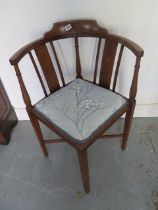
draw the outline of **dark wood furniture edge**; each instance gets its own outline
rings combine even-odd
[[[4,144],[5,145],[9,144],[11,136],[11,134],[13,130],[13,129],[16,125],[18,122],[18,120],[13,109],[10,109],[8,112],[8,113],[3,123],[1,124],[0,129],[0,144]]]
[[[0,120],[0,144],[8,145],[7,144],[9,143],[11,134],[13,127],[17,124],[18,120],[13,108],[11,105],[6,93],[6,92],[0,80],[0,93],[5,103],[5,110],[3,115],[1,119]]]

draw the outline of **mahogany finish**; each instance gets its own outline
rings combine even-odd
[[[107,40],[105,44],[104,49],[102,60],[101,68],[100,73],[100,83],[99,81],[100,86],[104,87],[108,89],[110,88],[111,79],[113,67],[115,59],[116,52],[118,44],[118,42],[109,40]]]
[[[99,56],[101,44],[101,38],[99,38],[98,42],[97,51],[95,64],[94,75],[93,82],[96,83],[97,73],[98,66]]]
[[[112,90],[115,92],[116,85],[117,81],[118,73],[119,73],[119,69],[120,65],[123,52],[124,46],[125,45],[121,45],[121,46],[118,59],[117,62],[117,66],[116,67],[114,79],[113,86]]]
[[[60,88],[59,84],[55,71],[55,69],[50,56],[48,51],[46,45],[42,45],[38,47],[35,50],[35,52],[41,66],[45,77],[50,91],[50,93],[52,93]]]
[[[87,153],[87,149],[81,152],[77,150],[77,153],[80,167],[82,178],[85,192],[88,193],[89,193],[90,190],[89,177],[88,161]]]
[[[135,99],[137,91],[137,87],[138,75],[141,57],[143,56],[143,52],[142,48],[132,41],[123,37],[109,33],[106,29],[99,26],[95,20],[69,20],[71,21],[66,21],[55,23],[49,32],[45,33],[43,37],[23,47],[12,56],[10,60],[11,65],[14,65],[21,89],[23,98],[26,105],[27,111],[44,155],[48,155],[46,144],[51,143],[55,143],[66,142],[76,149],[79,161],[85,192],[89,192],[90,189],[89,184],[89,178],[88,165],[87,150],[93,142],[99,139],[105,139],[109,138],[122,137],[122,143],[121,148],[125,150],[128,138],[134,111],[136,101]],[[35,110],[24,83],[18,64],[25,55],[29,54],[45,96],[46,98],[48,95],[45,85],[43,81],[37,65],[31,51],[34,51],[41,67],[51,94],[61,88],[56,73],[54,66],[54,61],[52,60],[48,50],[46,44],[50,44],[55,60],[62,83],[63,87],[66,85],[61,66],[53,41],[69,38],[73,38],[74,42],[76,61],[76,78],[82,78],[82,70],[80,58],[79,41],[79,37],[94,37],[98,39],[98,43],[96,51],[95,65],[94,69],[93,80],[92,82],[109,90],[112,86],[112,91],[117,93],[115,90],[121,61],[124,49],[127,48],[131,51],[136,58],[136,60],[132,82],[131,84],[129,96],[126,103],[109,119],[104,123],[83,143],[76,143],[70,135],[64,132],[54,124],[50,122]],[[106,130],[116,122],[124,113],[126,113],[124,130],[122,134],[103,135]],[[39,124],[39,121],[45,124],[49,128],[58,134],[62,139],[44,140]],[[102,42],[104,40],[103,53],[101,59],[101,68],[98,70]],[[97,75],[99,78],[99,84],[96,83]],[[118,48],[120,46],[118,57],[116,56]],[[115,72],[113,69],[116,60],[116,67]],[[112,82],[113,71],[114,71],[114,78]]]

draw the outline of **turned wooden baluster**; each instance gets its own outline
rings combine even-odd
[[[130,92],[129,97],[131,101],[134,101],[136,96],[137,90],[138,75],[140,66],[140,63],[141,57],[136,57],[135,67],[134,74],[131,87],[130,90]]]
[[[76,74],[77,74],[76,78],[82,78],[81,71],[81,66],[80,59],[79,50],[78,37],[75,37],[75,45],[76,59]]]
[[[123,52],[124,48],[124,45],[121,45],[121,46],[118,58],[116,68],[114,77],[113,86],[112,90],[115,91],[117,81],[119,70],[120,65]]]
[[[41,148],[44,155],[46,158],[48,155],[48,154],[44,139],[41,131],[39,123],[37,119],[32,113],[31,108],[32,108],[31,101],[25,86],[24,82],[22,78],[18,64],[14,65],[14,66],[16,73],[16,74],[18,78],[22,93],[23,98],[26,105],[26,108],[31,121],[32,125],[35,129],[35,132]]]
[[[40,74],[39,70],[35,61],[31,52],[29,52],[29,55],[35,69],[37,75],[39,79],[41,85],[44,93],[46,97],[47,96],[48,96],[45,86]]]
[[[50,42],[51,48],[53,52],[56,62],[56,63],[58,67],[59,72],[62,82],[63,86],[65,86],[65,82],[62,71],[58,57],[54,46],[53,42]]]
[[[99,38],[97,49],[96,59],[95,63],[94,76],[93,83],[96,83],[97,72],[98,66],[99,56],[101,44],[101,38]]]
[[[20,86],[22,93],[23,99],[25,103],[27,108],[30,108],[32,106],[30,98],[25,85],[23,80],[21,74],[18,64],[14,65],[14,66],[16,73]]]
[[[130,93],[129,97],[130,99],[130,103],[126,114],[124,128],[122,142],[121,148],[124,150],[126,149],[128,139],[131,126],[134,112],[136,103],[135,96],[136,98],[137,88],[137,84],[139,69],[140,65],[140,61],[141,57],[137,57],[136,60],[134,74],[131,87],[130,89]]]

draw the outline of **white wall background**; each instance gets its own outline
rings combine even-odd
[[[157,51],[158,45],[158,0],[152,0],[151,1],[145,0],[85,0],[44,0],[26,0],[28,1],[16,0],[12,1],[6,0],[0,0],[0,24],[1,28],[0,37],[0,76],[8,94],[11,102],[17,113],[19,119],[28,119],[17,80],[15,73],[8,61],[12,54],[25,44],[42,36],[43,33],[51,28],[53,23],[61,20],[68,19],[91,18],[97,20],[99,24],[108,28],[112,32],[120,34],[133,40],[138,43],[144,48],[145,52],[141,65],[137,98],[137,106],[135,116],[158,116],[158,55]]]

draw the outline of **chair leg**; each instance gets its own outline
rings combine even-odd
[[[77,150],[77,153],[80,167],[82,178],[85,192],[88,193],[89,193],[90,189],[89,180],[89,174],[88,163],[87,150],[85,150],[81,152]]]
[[[35,132],[40,145],[42,151],[45,157],[49,156],[48,155],[48,152],[46,146],[43,136],[39,123],[37,119],[29,113],[28,112],[30,119],[30,120],[34,129]]]
[[[128,139],[131,126],[134,112],[135,106],[135,102],[133,102],[130,107],[126,113],[125,122],[124,127],[123,136],[121,148],[123,150],[127,149],[126,148]]]

